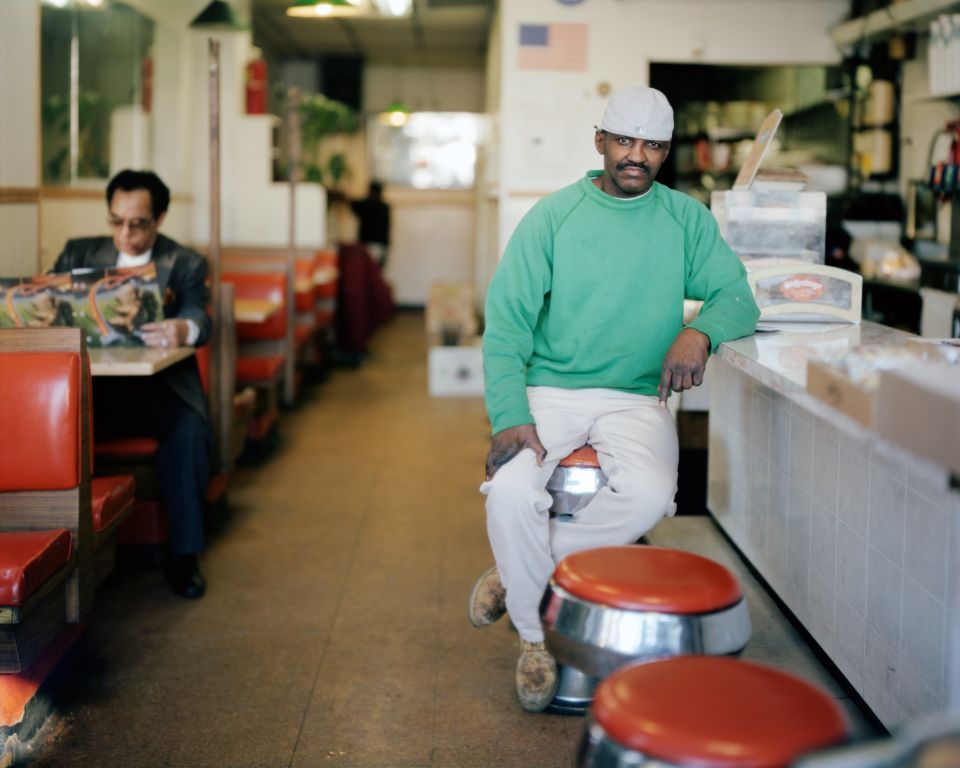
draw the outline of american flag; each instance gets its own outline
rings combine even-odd
[[[554,70],[585,71],[587,67],[586,55],[587,41],[587,25],[575,23],[554,23],[552,24],[519,24],[519,34],[518,67],[522,69],[535,70]]]

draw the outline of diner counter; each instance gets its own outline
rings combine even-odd
[[[862,347],[903,346],[912,335],[908,333],[864,320],[860,325],[845,323],[777,323],[763,322],[760,327],[766,329],[751,336],[722,344],[716,355],[774,391],[794,396],[806,390],[806,363],[808,359],[840,353]]]
[[[710,416],[708,507],[714,518],[878,717],[890,729],[929,712],[960,707],[960,499],[947,470],[900,448],[805,391],[807,359],[867,346],[903,345],[911,335],[866,321],[861,325],[780,324],[778,332],[758,334],[721,345],[709,364]]]

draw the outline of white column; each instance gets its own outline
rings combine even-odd
[[[4,0],[0,5],[0,28],[3,38],[0,48],[0,232],[4,233],[0,241],[0,276],[17,276],[39,272],[39,130],[39,43],[40,6],[38,0]]]

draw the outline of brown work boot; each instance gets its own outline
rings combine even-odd
[[[524,710],[531,712],[542,712],[550,703],[555,695],[559,684],[558,672],[555,660],[546,649],[544,642],[531,642],[521,639],[521,652],[516,671],[516,685],[518,698]]]
[[[477,581],[470,596],[468,607],[468,617],[473,626],[480,628],[488,626],[494,623],[506,613],[505,599],[506,591],[501,581],[496,565],[486,571]]]

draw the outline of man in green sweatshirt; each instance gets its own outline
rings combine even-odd
[[[674,113],[663,93],[639,86],[613,93],[593,139],[604,168],[540,200],[521,221],[509,242],[488,290],[483,341],[485,397],[493,435],[481,491],[486,495],[488,534],[496,565],[480,577],[470,597],[469,616],[475,627],[493,624],[507,609],[522,641],[515,682],[521,705],[528,711],[544,710],[555,694],[558,680],[555,662],[544,647],[538,605],[554,566],[569,553],[589,548],[632,543],[675,509],[678,451],[675,423],[665,405],[671,390],[679,392],[700,384],[708,354],[724,341],[753,333],[759,313],[740,260],[723,240],[709,211],[694,199],[654,182],[670,148]],[[551,499],[544,487],[560,459],[586,442],[594,447],[609,483],[572,520],[548,517]],[[704,301],[698,317],[684,326],[682,315],[684,298]]]

